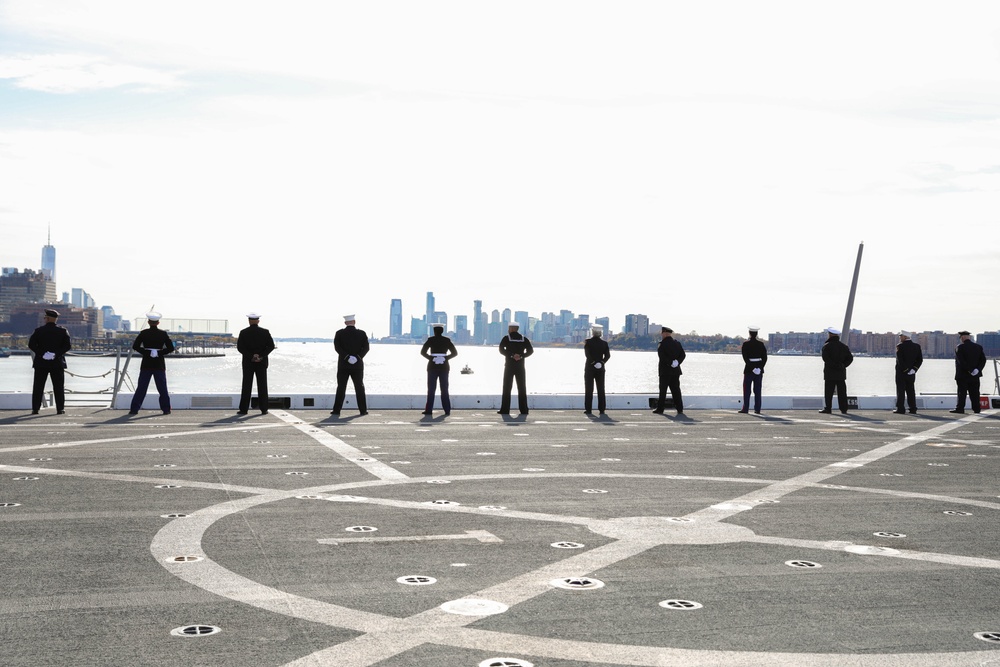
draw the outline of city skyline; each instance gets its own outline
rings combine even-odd
[[[251,310],[278,336],[330,337],[350,312],[370,334],[389,335],[385,303],[401,298],[408,317],[425,315],[425,292],[438,293],[437,311],[472,315],[472,302],[536,313],[565,309],[609,318],[616,330],[631,312],[683,331],[741,336],[749,324],[773,331],[817,330],[842,323],[857,245],[866,242],[852,325],[867,331],[996,330],[1000,258],[997,229],[1000,155],[1000,4],[975,0],[944,10],[927,2],[839,3],[836,10],[800,2],[638,3],[612,7],[592,2],[509,3],[501,13],[488,6],[439,0],[370,5],[309,0],[275,8],[224,0],[209,4],[178,0],[168,10],[124,0],[0,0],[0,228],[4,266],[37,269],[50,224],[60,293],[79,287],[130,321],[154,305],[166,317],[228,320],[236,331]]]

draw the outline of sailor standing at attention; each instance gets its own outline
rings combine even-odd
[[[58,414],[64,414],[65,398],[64,384],[66,363],[65,355],[71,348],[71,340],[67,329],[55,325],[60,314],[52,309],[44,309],[44,325],[35,329],[28,340],[28,347],[34,353],[32,364],[34,371],[32,394],[32,414],[38,414],[42,403],[46,379],[51,377],[56,410]]]
[[[164,415],[171,413],[171,407],[166,378],[164,357],[174,351],[174,346],[167,333],[159,329],[161,315],[157,312],[149,312],[146,316],[149,327],[141,331],[134,341],[132,348],[142,356],[140,371],[132,401],[129,414],[133,415],[138,414],[146,395],[150,379],[154,380],[159,396],[159,406]]]
[[[956,409],[949,411],[954,414],[963,414],[967,395],[970,401],[973,412],[977,414],[981,412],[980,397],[980,378],[986,363],[984,349],[972,340],[970,331],[960,331],[959,334],[961,342],[956,348],[955,356],[957,392],[957,402]]]
[[[332,415],[339,417],[346,396],[346,384],[349,377],[352,381],[355,391],[358,409],[362,416],[368,414],[364,382],[364,365],[363,360],[369,350],[369,341],[366,333],[356,328],[355,315],[344,315],[345,327],[337,331],[334,338],[334,346],[338,356],[337,387]]]
[[[596,326],[592,328],[592,336],[584,344],[584,350],[586,358],[585,373],[585,414],[592,414],[593,397],[595,382],[597,387],[598,403],[598,408],[600,415],[604,415],[606,410],[605,381],[606,363],[611,357],[608,343],[602,339],[603,327]]]
[[[242,368],[243,374],[241,396],[238,415],[247,415],[250,405],[253,382],[256,375],[258,395],[258,405],[263,415],[268,413],[268,388],[267,379],[268,355],[276,348],[271,335],[267,329],[259,327],[260,314],[252,312],[247,315],[249,326],[239,332],[237,343],[237,350],[242,354]]]
[[[681,366],[686,356],[681,343],[672,337],[673,329],[663,326],[661,330],[661,341],[657,349],[658,359],[659,393],[657,405],[652,413],[659,414],[664,413],[666,390],[670,390],[673,403],[678,415],[683,415],[683,401],[679,379],[682,372]]]
[[[818,412],[825,414],[832,414],[832,399],[835,388],[837,393],[839,410],[843,414],[847,414],[848,410],[847,390],[846,386],[847,368],[853,361],[853,356],[847,345],[840,340],[840,330],[830,327],[826,329],[828,333],[828,339],[822,347],[822,359],[824,363],[824,408]]]
[[[905,414],[905,403],[908,403],[910,414],[916,414],[915,376],[923,361],[921,347],[911,340],[911,334],[905,330],[899,333],[900,342],[896,346],[895,380],[897,395],[895,414]]]
[[[525,367],[524,360],[533,353],[533,348],[528,338],[518,332],[519,324],[511,321],[508,325],[508,334],[504,336],[499,345],[499,351],[505,358],[501,404],[498,414],[510,414],[510,409],[512,385],[515,380],[517,385],[519,413],[527,415],[529,411],[525,386]]]
[[[420,352],[422,356],[428,359],[427,372],[428,379],[427,386],[428,390],[425,408],[422,414],[431,416],[433,409],[436,387],[440,382],[441,392],[441,403],[445,416],[450,415],[451,407],[449,389],[450,359],[454,358],[458,353],[450,338],[444,336],[444,326],[440,324],[433,324],[433,333],[423,345]]]
[[[742,344],[741,352],[745,363],[743,385],[743,407],[739,412],[746,415],[749,411],[751,388],[754,395],[754,414],[760,414],[762,400],[761,396],[762,384],[762,376],[767,360],[767,350],[765,344],[757,338],[760,327],[748,327],[749,339]]]

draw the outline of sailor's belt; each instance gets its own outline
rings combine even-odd
[[[747,360],[750,362],[759,362],[763,360],[760,358],[754,358]]]

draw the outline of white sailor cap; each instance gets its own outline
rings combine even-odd
[[[908,338],[912,338],[912,332],[911,332],[903,330],[899,332],[899,336]]]
[[[249,319],[260,319],[261,315],[255,311],[252,311],[245,316]]]
[[[345,322],[355,321],[355,314],[347,314],[349,315],[344,315],[343,318]]]
[[[592,334],[600,335],[603,334],[603,327],[601,326],[592,326],[591,329]]]
[[[508,328],[512,327],[516,328],[519,328],[519,323],[515,321],[512,321],[507,323]]]
[[[146,319],[150,321],[154,321],[158,322],[161,318],[161,314],[159,312],[151,311],[146,314]]]
[[[748,331],[751,332],[759,332],[760,328],[759,326],[754,326],[750,325],[752,326],[748,326]]]
[[[834,327],[829,327],[824,330],[827,332],[834,335],[841,335],[841,330]]]

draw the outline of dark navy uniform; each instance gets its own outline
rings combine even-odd
[[[367,415],[367,406],[364,382],[364,364],[363,360],[369,351],[370,346],[367,335],[364,331],[356,328],[352,323],[335,333],[334,346],[338,355],[337,388],[332,414],[339,415],[345,399],[347,381],[350,377],[354,387],[358,408],[361,415]]]
[[[748,413],[751,389],[754,395],[754,412],[759,414],[761,410],[761,403],[762,377],[767,360],[767,350],[765,344],[757,338],[757,331],[751,330],[749,339],[742,344],[741,351],[745,364],[743,386],[743,406],[740,413]]]
[[[505,358],[503,381],[503,390],[500,409],[497,414],[510,414],[511,393],[513,384],[516,380],[518,395],[518,405],[520,414],[528,414],[529,411],[525,386],[525,367],[524,360],[533,353],[533,348],[529,340],[515,330],[504,336],[499,345],[499,351]]]
[[[681,365],[686,357],[682,344],[671,336],[672,330],[666,328],[661,332],[669,334],[662,338],[657,350],[658,358],[659,392],[657,405],[653,412],[662,415],[665,405],[666,390],[670,390],[674,406],[678,414],[683,414],[683,401],[679,379],[682,374]]]
[[[71,348],[71,340],[68,332],[65,328],[57,326],[53,320],[34,330],[28,341],[28,347],[34,354],[32,365],[34,372],[32,391],[32,412],[37,414],[41,407],[46,380],[51,377],[53,393],[57,412],[63,414],[65,403],[65,371],[66,366],[65,355]],[[58,317],[48,314],[56,311],[46,311],[46,316],[51,318]],[[44,358],[51,355],[51,359]]]
[[[956,378],[958,392],[956,409],[950,412],[959,414],[963,413],[967,396],[969,398],[973,412],[977,414],[981,412],[980,397],[980,378],[987,362],[983,347],[968,338],[970,332],[959,332],[964,339],[956,348],[955,358],[956,368]]]
[[[847,345],[840,341],[839,335],[832,333],[822,348],[822,359],[824,363],[824,404],[823,413],[832,413],[832,399],[834,390],[836,390],[840,412],[845,415],[848,411],[846,380],[846,369],[853,361],[853,356]]]
[[[895,413],[903,414],[908,404],[910,414],[916,414],[915,376],[923,361],[921,346],[907,337],[898,344],[896,350],[895,379],[897,396]]]
[[[158,328],[158,321],[150,320],[150,326],[139,333],[131,347],[141,355],[140,373],[130,408],[130,414],[137,414],[146,396],[150,379],[154,380],[159,396],[159,407],[164,414],[169,414],[171,410],[170,400],[167,386],[164,357],[168,354],[173,352],[175,348],[167,333]]]
[[[611,356],[608,343],[602,339],[599,333],[596,333],[584,343],[584,350],[586,358],[585,369],[585,413],[590,415],[592,411],[594,387],[596,383],[598,400],[598,409],[600,414],[604,414],[606,409],[605,380],[606,363]]]
[[[237,349],[242,355],[242,383],[239,413],[246,414],[250,407],[253,382],[255,377],[257,382],[258,404],[262,414],[266,414],[268,410],[268,386],[267,381],[268,355],[276,348],[269,331],[255,323],[240,331],[237,341]]]
[[[427,389],[428,387],[427,398],[423,414],[432,414],[436,389],[439,383],[441,388],[441,403],[445,415],[450,415],[451,407],[449,389],[450,359],[454,358],[458,353],[450,338],[443,336],[443,327],[434,327],[434,333],[423,345],[420,352],[422,356],[428,359],[427,370],[428,378]]]

